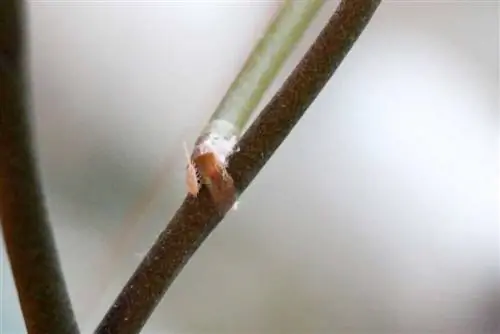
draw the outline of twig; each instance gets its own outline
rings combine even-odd
[[[243,67],[234,80],[218,106],[212,115],[208,123],[209,128],[212,122],[222,120],[232,125],[239,138],[251,115],[261,100],[264,94],[298,43],[320,9],[324,4],[326,0],[310,0],[306,1],[286,0],[267,28],[264,35],[255,46],[246,61]],[[223,132],[224,137],[229,134]]]
[[[338,67],[374,13],[381,0],[343,0],[313,45],[279,91],[240,140],[240,151],[230,157],[228,169],[234,179],[236,186],[241,193],[246,188],[292,129]],[[201,244],[222,219],[223,215],[214,206],[204,187],[196,200],[187,198],[157,240],[127,283],[97,328],[95,333],[117,333],[132,334],[140,331],[174,279]]]
[[[31,141],[31,133],[29,123],[27,77],[25,71],[23,23],[24,14],[22,1],[10,0],[2,0],[0,7],[0,217],[2,224],[4,238],[26,326],[28,333],[79,333],[65,285],[51,228],[47,219],[42,191]]]

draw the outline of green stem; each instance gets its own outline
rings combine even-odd
[[[215,111],[204,130],[204,134],[208,132],[215,132],[225,137],[240,136],[252,113],[258,104],[298,42],[301,38],[325,0],[310,0],[306,1],[288,0],[283,3],[277,15],[268,27],[265,33],[247,59],[245,64],[233,82]]]

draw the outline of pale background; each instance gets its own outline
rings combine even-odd
[[[266,167],[242,197],[239,210],[231,213],[210,237],[180,275],[144,329],[144,333],[439,333],[461,334],[493,333],[494,321],[500,314],[498,194],[498,35],[498,1],[384,1],[372,22],[328,85]],[[29,2],[32,79],[36,136],[48,205],[74,307],[84,333],[90,333],[146,251],[184,197],[182,140],[191,145],[277,8],[279,1],[33,1]],[[140,223],[136,239],[123,254],[125,262],[107,294],[96,296],[100,260],[110,251],[110,238],[119,231],[124,215],[168,160],[169,177],[150,214]],[[25,332],[7,262],[3,259],[2,333]],[[329,1],[273,86],[276,90],[327,20],[338,1]]]

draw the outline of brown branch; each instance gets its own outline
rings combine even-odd
[[[371,18],[381,1],[377,0],[343,0],[313,45],[282,87],[242,138],[239,144],[240,150],[229,159],[229,170],[240,193],[244,191],[253,179],[283,141],[327,82],[351,48]],[[174,279],[201,244],[222,219],[223,215],[215,208],[207,191],[203,189],[196,200],[187,198],[129,280],[97,328],[96,333],[138,333],[142,328]]]
[[[62,273],[51,228],[47,219],[42,192],[32,145],[29,119],[28,102],[23,44],[24,22],[22,1],[10,0],[3,0],[0,4],[0,215],[6,247],[26,326],[28,333],[79,333]]]

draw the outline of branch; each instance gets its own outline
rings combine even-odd
[[[324,4],[326,0],[311,0],[305,1],[287,0],[282,5],[277,14],[267,27],[263,36],[255,46],[247,58],[243,67],[234,80],[209,120],[209,124],[218,120],[223,120],[234,126],[238,138],[265,93],[300,40],[320,9]]]
[[[21,1],[11,0],[2,0],[0,7],[0,217],[2,224],[4,238],[26,326],[28,333],[79,333],[60,266],[52,232],[44,206],[42,191],[32,147],[27,100],[28,96],[25,82],[27,78],[24,68],[23,31],[23,7]]]
[[[240,151],[230,157],[228,169],[239,192],[243,192],[293,128],[338,67],[373,15],[381,0],[343,0],[315,42],[281,88],[244,135],[239,143]],[[196,199],[187,198],[157,240],[127,283],[97,328],[95,333],[137,333],[141,330],[170,285],[196,250],[223,218],[222,214],[215,208],[208,193],[204,187]]]

